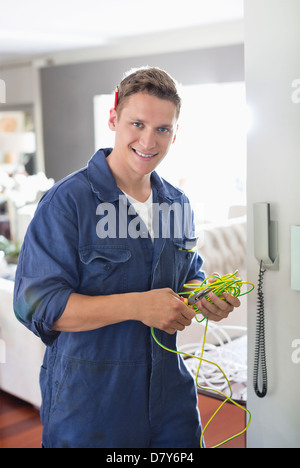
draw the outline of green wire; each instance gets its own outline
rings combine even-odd
[[[252,416],[250,412],[247,408],[242,406],[232,399],[232,389],[229,381],[222,369],[214,362],[204,359],[203,356],[206,338],[208,323],[209,321],[207,317],[203,317],[202,321],[197,319],[197,314],[201,313],[195,304],[191,307],[195,310],[195,318],[198,323],[200,323],[206,319],[206,323],[201,353],[200,357],[168,348],[158,341],[152,326],[151,329],[151,333],[154,340],[160,347],[169,352],[176,354],[182,355],[187,357],[199,359],[199,365],[196,373],[195,382],[196,386],[201,389],[213,391],[224,397],[224,400],[211,417],[203,429],[200,440],[200,447],[203,448],[203,439],[206,429],[226,402],[230,402],[244,411],[248,414],[249,418],[248,422],[245,428],[240,432],[212,447],[213,448],[217,448],[247,431],[250,425]],[[183,286],[187,289],[193,288],[189,293],[189,297],[202,290],[208,287],[207,281],[213,277],[216,281],[211,283],[211,291],[219,297],[225,300],[222,296],[225,291],[235,297],[241,297],[253,291],[255,287],[254,284],[242,281],[241,279],[236,277],[237,270],[234,273],[221,277],[214,275],[207,278],[200,284],[193,284],[189,283]],[[215,366],[216,366],[226,379],[230,392],[230,397],[216,389],[204,387],[198,385],[198,376],[202,362],[206,362]],[[250,289],[243,293],[240,292],[243,285],[251,285]],[[208,297],[207,300],[211,300]]]

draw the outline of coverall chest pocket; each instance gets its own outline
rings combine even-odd
[[[121,246],[89,246],[79,250],[79,255],[81,266],[81,281],[80,292],[89,295],[106,295],[116,293],[124,293],[127,289],[128,278],[131,253],[128,248]]]
[[[197,238],[188,238],[178,241],[174,240],[174,246],[175,274],[176,278],[177,292],[181,291],[185,282],[192,264],[195,254],[196,254]]]

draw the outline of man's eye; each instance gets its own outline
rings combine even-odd
[[[161,127],[158,129],[160,133],[168,133],[169,131],[169,129],[164,127]]]
[[[134,122],[133,125],[134,126],[138,128],[141,128],[142,127],[142,123],[138,122]]]

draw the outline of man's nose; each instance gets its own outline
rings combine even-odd
[[[140,143],[143,148],[149,150],[155,147],[156,142],[155,137],[155,131],[151,129],[145,129],[140,137]]]

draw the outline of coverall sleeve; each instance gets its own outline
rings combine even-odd
[[[38,336],[47,345],[51,345],[60,333],[52,330],[53,324],[63,313],[70,294],[75,291],[79,284],[78,265],[78,231],[75,218],[52,202],[40,202],[35,215],[27,231],[21,251],[15,279],[14,300],[14,311],[17,319]]]
[[[186,282],[188,282],[194,280],[204,281],[205,277],[205,273],[202,269],[203,261],[199,253],[196,250],[195,255],[192,264],[187,277]]]

